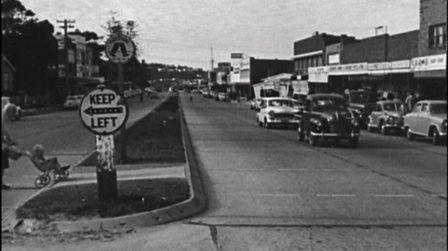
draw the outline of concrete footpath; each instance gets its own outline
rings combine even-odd
[[[12,188],[8,190],[2,190],[2,232],[10,230],[17,222],[14,211],[27,200],[39,192],[34,186],[34,180],[40,173],[32,164],[28,158],[23,157],[16,161],[10,161],[10,168],[6,170],[4,180],[12,185]],[[167,95],[161,95],[160,99],[153,99],[145,98],[141,104],[137,97],[127,101],[131,107],[138,107],[138,109],[131,109],[126,128],[131,127],[134,123],[142,118],[166,100]],[[91,154],[91,152],[86,155],[72,154],[74,155],[67,155],[47,156],[50,157],[57,157],[60,163],[64,165],[68,164],[72,166],[70,180],[75,180],[79,181],[87,178],[85,173],[78,177],[77,170],[78,165],[87,157]],[[155,168],[145,176],[149,177],[153,175],[157,177],[163,176],[163,172],[167,171],[169,176],[172,170],[163,166],[162,168]],[[87,175],[95,177],[95,167],[91,167],[91,173]],[[119,171],[118,174],[121,175],[130,176]],[[94,151],[94,145],[92,145],[92,151]],[[173,176],[179,176],[179,172]],[[119,165],[116,170],[120,170]],[[135,175],[139,175],[137,172]]]

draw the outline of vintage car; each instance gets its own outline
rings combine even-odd
[[[367,120],[367,131],[373,131],[373,129],[376,129],[385,135],[392,131],[396,132],[396,133],[401,131],[403,127],[403,115],[402,103],[397,101],[383,100],[385,101],[377,101],[376,107],[368,117]]]
[[[269,98],[261,98],[260,106],[257,110],[257,115],[256,120],[259,126],[263,126],[269,129],[270,128],[275,125],[292,126],[296,127],[300,121],[297,117],[298,109],[294,107],[296,104],[295,100],[289,98],[271,97]]]
[[[364,129],[367,124],[367,118],[368,116],[372,111],[375,107],[375,97],[370,91],[364,90],[350,90],[349,92],[345,94],[345,96],[349,106],[349,109],[353,111],[359,115],[359,122],[360,124]]]
[[[357,116],[350,110],[348,108],[346,101],[343,96],[336,94],[313,94],[308,96],[305,102],[305,108],[301,114],[301,119],[298,128],[298,140],[303,141],[307,137],[310,145],[315,146],[319,139],[327,140],[328,139],[333,139],[336,144],[341,139],[348,139],[351,147],[356,147],[357,145],[360,134],[360,125]]]
[[[433,144],[438,145],[442,140],[442,139],[446,140],[447,132],[447,101],[437,100],[423,100],[416,103],[413,108],[412,111],[404,116],[404,129],[406,133],[406,137],[411,140],[417,135],[432,138]]]
[[[65,101],[63,105],[64,108],[67,109],[76,109],[80,106],[83,96],[84,95],[71,95],[67,96]]]

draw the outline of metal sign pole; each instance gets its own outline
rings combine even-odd
[[[120,146],[121,144],[120,153],[120,162],[122,163],[126,160],[127,156],[126,151],[126,134],[125,136],[126,128],[126,122],[120,131]],[[118,91],[120,96],[123,97],[123,101],[126,105],[126,100],[124,97],[124,88],[123,69],[123,63],[119,62],[118,65]]]
[[[98,198],[101,203],[106,203],[115,201],[118,197],[117,184],[117,177],[116,170],[114,166],[114,139],[113,135],[102,136],[98,135],[96,137],[97,163],[97,167],[96,172],[97,172]]]

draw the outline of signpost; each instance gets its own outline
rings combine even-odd
[[[103,207],[109,202],[115,201],[118,197],[117,184],[117,176],[114,164],[114,149],[115,147],[113,134],[121,129],[121,146],[122,152],[121,157],[125,156],[125,126],[128,116],[128,108],[123,97],[123,64],[134,56],[135,47],[131,39],[123,35],[118,35],[114,34],[106,41],[105,48],[106,54],[109,60],[118,64],[118,95],[115,91],[108,89],[103,85],[98,86],[98,89],[92,91],[83,97],[79,110],[79,114],[82,122],[85,127],[96,135],[96,148],[98,156],[97,161],[97,174],[98,196],[100,202]]]
[[[128,117],[128,108],[124,103],[122,97],[110,89],[106,89],[104,85],[100,86],[83,97],[79,111],[81,120],[84,126],[90,131],[96,134],[97,164],[97,173],[98,197],[101,202],[110,202],[117,198],[118,194],[117,189],[117,180],[116,171],[114,165],[114,138],[113,134],[124,126]]]

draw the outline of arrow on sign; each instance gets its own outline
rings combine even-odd
[[[91,106],[84,110],[84,113],[91,116],[96,115],[105,114],[122,113],[123,113],[123,108],[121,107],[103,108],[93,108]]]

